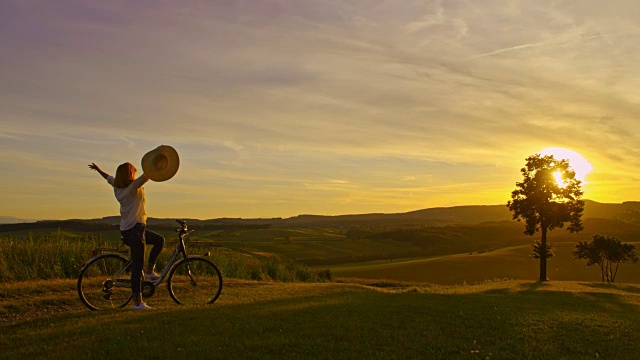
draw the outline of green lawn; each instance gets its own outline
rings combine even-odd
[[[162,287],[149,303],[156,310],[144,312],[127,309],[110,313],[97,313],[83,309],[77,299],[73,280],[59,280],[3,284],[0,290],[0,349],[0,358],[43,358],[108,359],[129,357],[142,359],[173,358],[265,359],[274,358],[301,359],[573,359],[637,359],[640,340],[640,285],[602,285],[597,283],[563,282],[538,283],[526,281],[501,281],[472,286],[446,286],[385,283],[383,288],[351,283],[275,283],[228,280],[219,301],[211,306],[196,308],[183,307],[173,304]]]

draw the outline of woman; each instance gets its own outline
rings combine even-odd
[[[130,163],[121,164],[117,169],[115,178],[102,171],[96,164],[92,163],[89,168],[96,171],[114,187],[115,196],[120,204],[120,212],[121,216],[120,229],[124,243],[130,246],[132,266],[131,276],[132,292],[134,303],[134,309],[152,309],[142,301],[140,275],[143,271],[144,255],[144,243],[153,245],[148,261],[148,265],[144,272],[145,280],[155,281],[160,278],[154,271],[155,264],[158,256],[163,248],[165,239],[160,235],[146,229],[146,224],[145,195],[143,185],[149,180],[144,173],[136,179],[136,168]]]

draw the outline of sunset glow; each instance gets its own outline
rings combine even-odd
[[[129,2],[35,1],[6,0],[0,6],[2,54],[0,70],[0,186],[5,189],[0,202],[0,215],[31,219],[92,218],[119,214],[110,187],[86,167],[93,162],[112,175],[119,164],[130,162],[139,168],[142,155],[162,144],[173,146],[180,153],[180,172],[168,182],[145,184],[148,214],[153,217],[187,217],[203,219],[221,217],[287,217],[302,214],[332,215],[379,212],[389,213],[461,205],[505,204],[527,157],[543,151],[568,160],[586,189],[584,198],[602,202],[619,202],[640,199],[637,171],[640,166],[640,136],[636,109],[640,97],[637,35],[640,31],[640,2],[633,0],[599,1],[502,1],[498,2],[448,1],[233,1],[145,2],[143,6]]]
[[[553,155],[556,160],[560,160],[564,159],[568,161],[572,169],[575,171],[576,179],[580,180],[583,184],[587,183],[586,177],[592,170],[591,164],[580,154],[574,151],[562,148],[545,148],[539,152],[543,155]],[[561,173],[554,173],[554,176],[559,185],[565,184]]]

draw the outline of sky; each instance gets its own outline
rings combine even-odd
[[[5,0],[0,3],[0,165],[0,215],[31,219],[94,218],[118,214],[118,204],[109,185],[86,165],[94,162],[111,175],[122,162],[131,162],[140,169],[141,156],[161,144],[172,145],[180,154],[180,168],[174,179],[145,184],[148,216],[165,218],[284,217],[306,214],[394,213],[434,207],[507,204],[527,157],[550,147],[569,149],[582,155],[593,166],[583,185],[584,198],[602,202],[640,201],[640,46],[640,2],[633,0],[530,1],[382,0],[302,0],[70,1]]]

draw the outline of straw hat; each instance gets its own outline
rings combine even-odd
[[[153,181],[160,182],[168,180],[174,176],[177,172],[179,167],[179,157],[177,152],[173,147],[166,145],[162,145],[145,154],[141,161],[142,168],[146,176]]]

